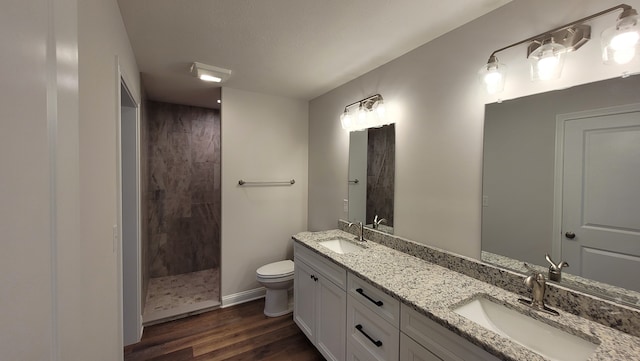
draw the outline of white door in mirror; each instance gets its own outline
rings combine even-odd
[[[640,105],[635,105],[569,115],[564,120],[564,159],[562,203],[562,258],[571,266],[564,271],[640,292],[640,281],[637,276],[640,272]]]

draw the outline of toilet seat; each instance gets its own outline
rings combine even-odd
[[[259,278],[264,279],[272,279],[281,278],[285,277],[292,276],[294,272],[294,262],[290,260],[281,261],[272,263],[263,266],[257,269],[256,273]]]

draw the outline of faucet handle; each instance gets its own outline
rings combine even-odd
[[[563,261],[557,264],[550,258],[549,254],[545,254],[545,258],[550,265],[549,268],[549,279],[557,282],[561,281],[562,272],[561,272],[563,267],[569,267],[569,264],[567,262]]]
[[[569,265],[567,262],[563,261],[560,261],[562,262],[556,264],[550,257],[549,254],[545,254],[545,258],[550,265],[550,271],[551,269],[559,271],[564,267],[569,267]]]

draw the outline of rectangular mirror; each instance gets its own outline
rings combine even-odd
[[[361,222],[368,227],[393,234],[394,210],[395,166],[395,125],[391,124],[376,128],[371,128],[360,131],[350,131],[348,185],[348,222]]]
[[[482,261],[527,273],[524,261],[545,271],[549,266],[544,254],[549,254],[555,263],[567,261],[570,267],[563,269],[562,284],[639,307],[640,301],[640,234],[640,75],[626,78],[616,78],[492,104],[485,106],[482,217]]]

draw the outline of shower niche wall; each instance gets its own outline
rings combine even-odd
[[[143,324],[148,325],[215,308],[220,305],[220,225],[221,203],[220,180],[220,110],[149,101],[147,101],[144,114],[147,130],[147,192],[145,196],[147,216],[146,245],[143,238],[143,264],[147,265],[143,273],[143,284],[146,291],[143,315]]]

